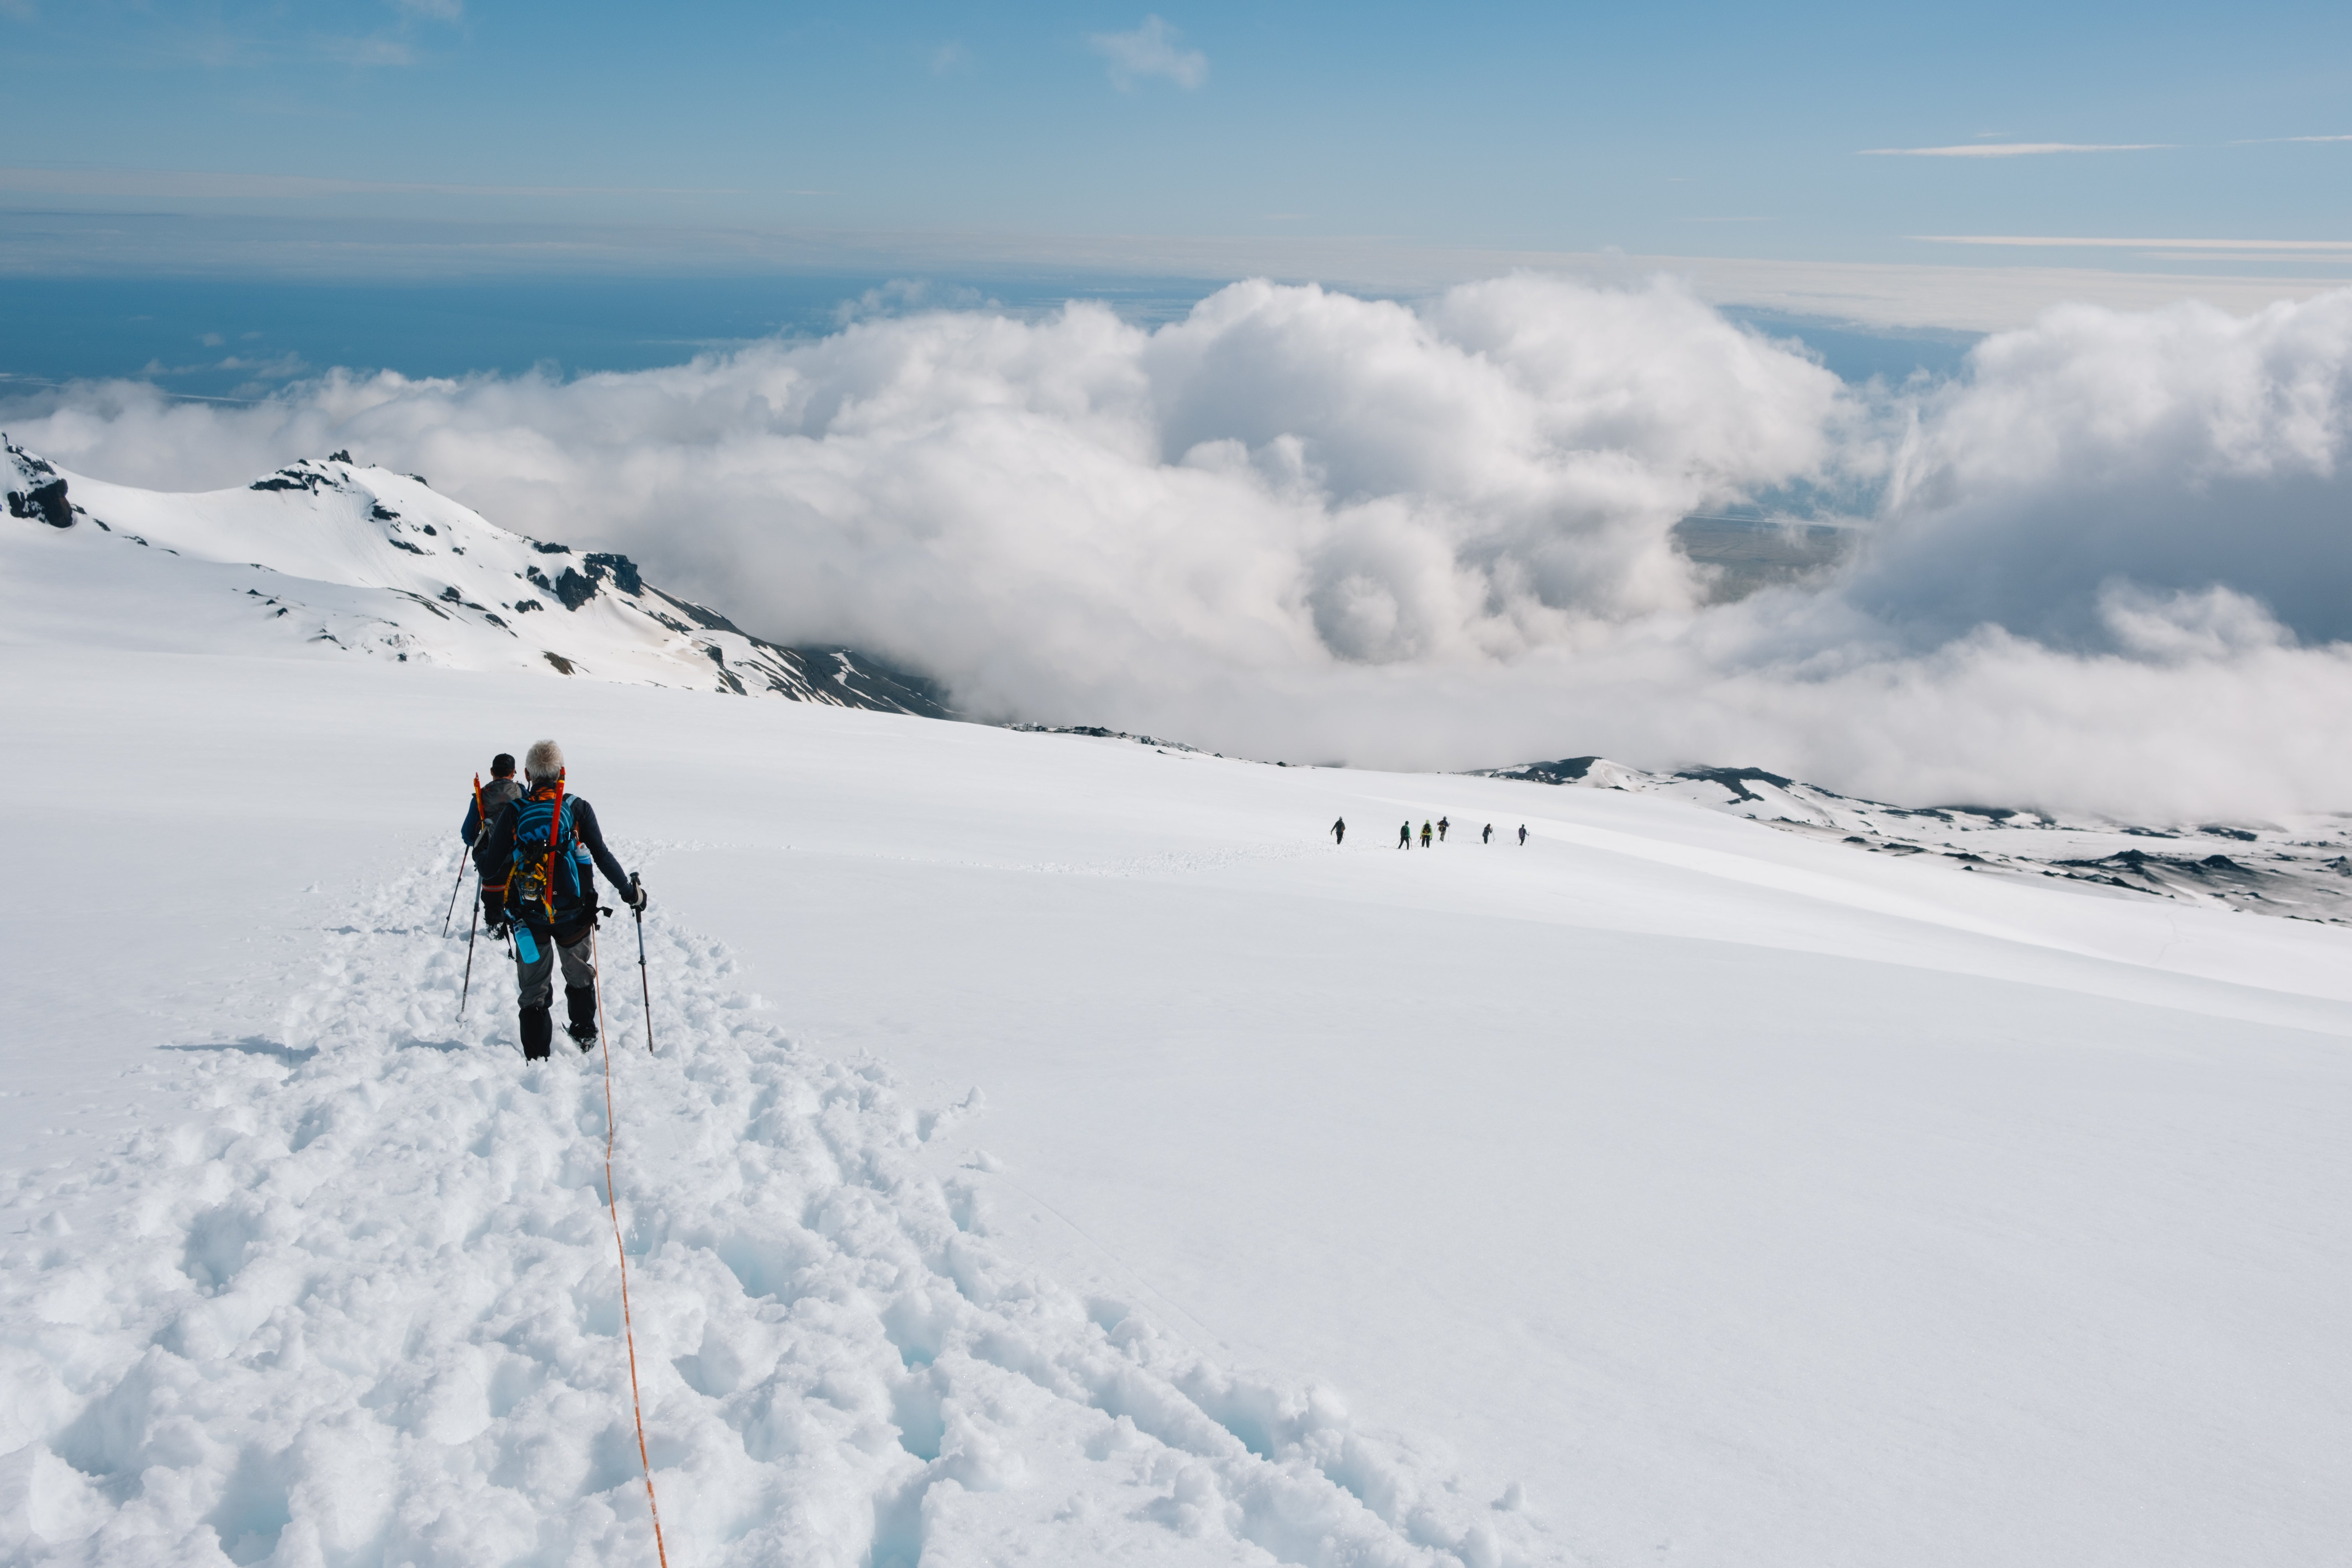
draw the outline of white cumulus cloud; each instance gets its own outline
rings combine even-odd
[[[976,308],[864,314],[822,341],[773,341],[645,373],[430,381],[334,373],[250,407],[173,403],[136,384],[86,385],[8,415],[10,435],[77,471],[169,489],[237,484],[291,458],[351,446],[540,537],[632,552],[654,580],[710,600],[768,637],[862,645],[940,676],[977,713],[1150,729],[1235,753],[1421,766],[1474,766],[1596,752],[1636,763],[1747,762],[1890,799],[1997,801],[2203,817],[2352,805],[2352,741],[2335,721],[2352,692],[2352,290],[2241,319],[2191,304],[2143,314],[2071,307],[1980,345],[1961,378],[1923,393],[1848,388],[1801,352],[1734,325],[1667,280],[1617,289],[1527,274],[1458,288],[1414,306],[1259,281],[1229,286],[1180,321],[1147,331],[1086,303],[1030,321]],[[1833,583],[1717,605],[1672,538],[1678,518],[1753,501],[1847,510],[1866,526],[1865,546]]]
[[[1179,47],[1177,31],[1157,15],[1148,15],[1138,27],[1129,32],[1090,35],[1092,48],[1109,58],[1111,79],[1124,89],[1139,79],[1160,76],[1184,89],[1197,89],[1206,81],[1209,62],[1202,50]]]

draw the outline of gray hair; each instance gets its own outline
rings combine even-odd
[[[564,773],[564,758],[560,746],[552,740],[541,740],[533,743],[526,752],[525,768],[527,777],[533,784],[552,784]]]

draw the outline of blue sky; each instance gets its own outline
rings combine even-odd
[[[1533,7],[1529,5],[901,5],[901,8],[477,0],[0,0],[0,58],[13,85],[0,174],[0,381],[23,386],[140,373],[190,394],[251,395],[330,363],[413,369],[629,369],[746,336],[829,328],[841,303],[898,277],[930,280],[929,300],[1031,308],[1082,293],[1152,321],[1244,274],[1402,297],[1528,265],[1606,278],[1675,269],[1707,299],[1801,328],[1847,374],[1942,365],[1958,340],[2024,322],[2063,298],[2140,309],[2191,293],[2240,312],[2352,279],[2352,6],[1890,7]],[[1833,324],[1910,340],[1893,356],[1822,333]]]
[[[2352,6],[1527,6],[1169,5],[1160,15],[1108,5],[828,7],[422,0],[284,4],[7,0],[0,17],[17,105],[5,137],[11,205],[205,211],[275,219],[409,215],[467,222],[1209,237],[1359,236],[1469,247],[1900,260],[1971,258],[1921,235],[2336,240],[2351,238],[2352,143],[2269,139],[2352,135]],[[1883,155],[1872,150],[2027,143],[2153,147],[2000,156]],[[243,176],[207,183],[125,179],[121,171]],[[302,181],[452,188],[337,192]],[[2129,249],[2086,258],[2138,266]]]

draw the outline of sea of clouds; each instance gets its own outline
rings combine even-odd
[[[635,554],[652,576],[779,640],[856,644],[939,676],[976,715],[1111,724],[1263,758],[1454,769],[1596,752],[1637,763],[1750,763],[1882,799],[1996,801],[2184,818],[2352,807],[2352,289],[2239,319],[2191,302],[2144,314],[2072,306],[1982,342],[1955,380],[1849,386],[1802,351],[1732,323],[1668,279],[1621,289],[1528,274],[1465,286],[1413,305],[1258,281],[1234,284],[1157,330],[1082,303],[1034,321],[980,308],[862,321],[822,340],[775,340],[646,373],[429,380],[336,372],[251,406],[174,402],[139,384],[88,384],[9,415],[11,436],[71,470],[183,490],[238,484],[289,459],[349,446],[535,536]],[[1679,518],[1755,502],[1860,525],[1864,542],[1830,581],[1721,604],[1671,540]]]

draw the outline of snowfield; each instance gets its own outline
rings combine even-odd
[[[1481,778],[1281,768],[1165,749],[696,690],[278,648],[136,546],[100,556],[80,529],[0,519],[9,859],[0,1227],[0,1557],[19,1563],[582,1564],[654,1562],[605,1194],[603,1058],[525,1066],[514,1043],[512,970],[478,946],[463,1023],[464,929],[442,935],[468,778],[496,752],[556,735],[625,864],[644,870],[656,1046],[647,1052],[628,921],[602,933],[618,1192],[648,1446],[671,1563],[1723,1564],[1747,1568],[2335,1563],[2352,1537],[2352,1367],[2341,1327],[2352,1287],[2352,931],[2173,900],[2088,893],[1778,830],[1668,795]],[[1396,826],[1444,814],[1448,844],[1400,852]]]

